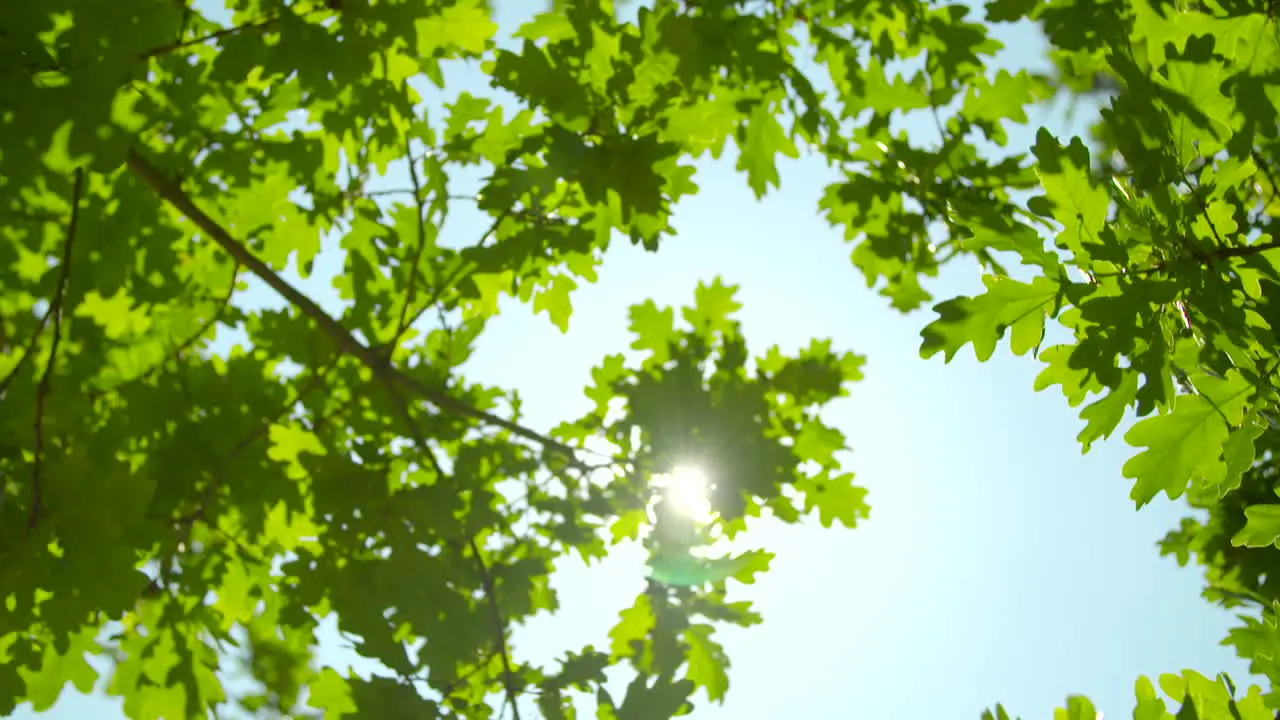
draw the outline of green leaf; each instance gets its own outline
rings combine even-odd
[[[664,362],[669,356],[669,344],[675,338],[674,323],[674,311],[670,308],[660,308],[650,300],[632,307],[630,313],[630,331],[637,336],[631,347],[635,349],[650,352],[652,360],[655,364]]]
[[[833,523],[838,522],[848,528],[854,528],[859,518],[869,517],[869,508],[865,501],[867,490],[855,485],[853,473],[835,473],[825,471],[817,475],[803,478],[796,483],[796,489],[804,494],[804,508],[806,513],[816,509],[822,526],[831,527]]]
[[[1119,387],[1112,389],[1103,397],[1091,403],[1081,411],[1080,418],[1088,423],[1076,438],[1082,445],[1083,451],[1087,453],[1095,441],[1108,438],[1120,423],[1131,405],[1136,401],[1139,376],[1135,373],[1126,373]]]
[[[1012,329],[1011,350],[1020,355],[1038,346],[1043,335],[1045,319],[1052,309],[1060,288],[1052,281],[1042,277],[1026,283],[999,276],[986,276],[982,279],[988,291],[978,297],[953,299],[935,306],[934,310],[940,316],[922,331],[921,357],[928,358],[942,351],[948,363],[963,345],[972,343],[978,360],[984,361],[989,358],[1006,329]]]
[[[685,308],[682,313],[684,320],[694,327],[697,332],[709,334],[724,332],[731,329],[730,317],[743,307],[734,298],[738,287],[723,284],[719,277],[709,285],[700,282],[695,292],[695,303],[693,307]],[[633,325],[633,331],[640,333]],[[656,329],[650,332],[659,332]]]
[[[431,57],[441,49],[452,48],[468,53],[479,53],[486,49],[489,42],[498,29],[497,24],[492,21],[487,4],[479,0],[460,0],[449,5],[442,6],[440,10],[417,21],[416,33],[419,39],[417,50],[422,57]]]
[[[693,690],[692,682],[688,680],[672,681],[658,677],[651,686],[644,676],[640,675],[629,685],[623,702],[616,710],[616,720],[645,720],[658,717],[670,718],[678,715],[687,704],[687,699]]]
[[[346,680],[331,668],[324,668],[316,679],[309,684],[308,706],[325,711],[327,717],[331,715],[339,717],[345,714],[354,714],[358,709],[352,697],[351,690]]]
[[[669,257],[677,206],[721,179],[711,164],[734,139],[739,182],[759,199],[783,182],[779,161],[806,155],[797,189],[838,232],[868,289],[904,313],[935,303],[920,351],[950,359],[967,344],[985,361],[1007,333],[1013,352],[1045,363],[1034,389],[1058,385],[1085,425],[1077,437],[1086,451],[1135,416],[1127,440],[1140,449],[1125,467],[1139,505],[1163,491],[1196,509],[1161,544],[1161,551],[1202,569],[1211,602],[1262,608],[1239,616],[1226,641],[1267,685],[1243,690],[1193,672],[1159,678],[1180,717],[1271,720],[1280,704],[1280,574],[1275,509],[1280,443],[1277,199],[1280,53],[1267,9],[1207,4],[989,1],[980,20],[956,4],[652,2],[641,8],[558,0],[518,29],[500,22],[491,2],[313,2],[282,15],[259,1],[217,10],[143,0],[10,4],[1,44],[0,205],[0,478],[0,528],[0,589],[0,716],[24,702],[53,710],[66,685],[92,687],[88,653],[111,656],[109,689],[132,719],[204,717],[234,707],[257,716],[294,717],[300,697],[329,717],[490,719],[516,681],[546,717],[576,718],[592,692],[605,720],[663,720],[692,713],[695,689],[726,698],[728,661],[711,628],[762,622],[726,585],[762,581],[773,555],[761,550],[717,556],[711,542],[750,540],[747,518],[851,527],[870,513],[846,429],[828,415],[861,376],[864,358],[822,338],[752,354],[734,285],[709,279],[679,313],[639,296],[628,317],[638,359],[615,348],[583,379],[589,409],[546,435],[518,388],[485,385],[463,372],[496,316],[520,304],[566,331],[577,285],[605,278],[618,241]],[[572,556],[591,563],[628,538],[650,552],[651,582],[610,634],[609,653],[567,647],[543,663],[493,639],[558,608],[555,568]],[[1027,21],[1043,30],[1049,75],[1006,67],[994,24]],[[314,643],[327,616],[381,672],[365,679],[335,668]],[[653,477],[699,461],[712,479],[683,512]],[[1029,107],[1065,93],[1062,105],[1102,109],[1060,140]],[[1172,720],[1149,680],[1139,681],[1135,719]],[[620,704],[603,688],[624,664],[636,673]],[[931,293],[980,279],[983,293],[935,302]],[[1073,697],[1059,716],[1095,720],[1089,701]],[[901,133],[919,115],[938,132]],[[766,252],[743,236],[733,252]],[[1009,140],[1035,135],[1029,152]]]
[[[1097,720],[1098,714],[1092,703],[1088,698],[1081,696],[1072,696],[1068,698],[1067,709],[1057,709],[1054,714],[1055,720]]]
[[[578,287],[573,279],[563,275],[556,275],[551,278],[550,283],[537,294],[533,302],[533,308],[535,312],[546,312],[554,325],[563,333],[568,332],[569,320],[572,310],[570,299],[571,292]]]
[[[632,607],[623,611],[620,615],[620,620],[609,632],[611,643],[611,653],[614,658],[630,657],[636,653],[634,645],[643,642],[653,630],[656,620],[648,595],[639,595]]]
[[[1107,192],[1094,181],[1089,174],[1090,158],[1088,150],[1079,138],[1074,138],[1070,145],[1064,147],[1044,128],[1038,131],[1036,143],[1033,150],[1038,161],[1037,170],[1051,217],[1063,227],[1057,238],[1057,246],[1071,251],[1077,260],[1084,261],[1091,257],[1092,247],[1100,243],[1099,235],[1106,223],[1110,202]]]
[[[86,655],[98,655],[99,647],[94,640],[95,629],[85,628],[70,638],[65,649],[60,650],[50,645],[45,648],[42,663],[38,671],[19,670],[26,684],[27,696],[35,712],[44,712],[53,707],[63,691],[66,684],[70,682],[79,693],[92,692],[99,675],[86,661]]]
[[[1244,509],[1246,524],[1231,540],[1232,545],[1239,547],[1264,547],[1275,545],[1280,538],[1280,505],[1254,505]]]
[[[610,530],[612,538],[611,543],[616,544],[624,540],[635,540],[639,536],[641,528],[646,519],[646,512],[638,509],[624,513],[611,525]]]
[[[1135,481],[1131,497],[1140,508],[1162,491],[1171,499],[1179,498],[1193,479],[1220,483],[1225,477],[1225,469],[1221,461],[1223,446],[1229,435],[1229,429],[1213,405],[1202,395],[1190,395],[1179,398],[1172,412],[1151,417],[1134,425],[1125,435],[1126,443],[1144,450],[1124,464],[1123,476]]]
[[[739,142],[740,152],[737,168],[747,174],[747,181],[757,198],[764,197],[770,185],[778,188],[780,180],[776,164],[777,155],[781,154],[792,159],[799,157],[799,152],[782,128],[770,103],[758,102],[744,125],[739,129]]]
[[[723,701],[729,685],[728,671],[729,662],[722,647],[712,639],[714,627],[704,624],[690,626],[682,635],[687,645],[688,670],[685,677],[697,688],[704,689],[712,702],[719,703]]]

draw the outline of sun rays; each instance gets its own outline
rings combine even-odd
[[[694,521],[703,522],[712,519],[712,510],[710,500],[710,482],[706,473],[697,465],[686,464],[676,466],[670,473],[658,476],[655,481],[661,489],[662,496],[673,510],[680,515]]]

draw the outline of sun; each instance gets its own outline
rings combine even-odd
[[[710,481],[702,469],[693,465],[678,465],[670,473],[659,478],[664,498],[676,512],[683,516],[697,520],[709,520],[712,514],[710,499]]]

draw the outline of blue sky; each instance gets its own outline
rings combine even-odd
[[[700,164],[699,195],[679,204],[674,223],[678,233],[654,256],[619,241],[608,253],[598,283],[577,291],[570,331],[563,335],[543,316],[510,302],[485,335],[466,373],[473,379],[518,389],[524,398],[527,424],[545,429],[588,408],[581,391],[595,362],[628,346],[627,307],[648,298],[675,306],[691,301],[696,283],[719,277],[740,287],[744,332],[757,353],[776,343],[787,351],[820,336],[867,356],[866,377],[827,417],[847,435],[855,451],[846,461],[870,493],[871,517],[855,530],[759,526],[749,540],[777,554],[772,571],[737,596],[755,601],[764,625],[720,633],[733,663],[730,692],[723,707],[699,705],[697,720],[773,720],[778,717],[972,720],[996,701],[1027,720],[1046,717],[1072,693],[1088,694],[1112,718],[1129,716],[1135,677],[1192,668],[1209,674],[1226,669],[1241,683],[1248,672],[1229,650],[1218,646],[1232,619],[1199,599],[1199,574],[1158,556],[1154,543],[1186,512],[1182,505],[1158,501],[1136,514],[1119,468],[1132,453],[1117,436],[1083,456],[1074,438],[1081,425],[1057,391],[1032,392],[1038,363],[1001,352],[982,365],[967,351],[949,365],[918,358],[918,333],[931,314],[900,315],[868,288],[848,259],[850,247],[816,214],[816,200],[833,174],[811,158],[782,164],[783,188],[757,203],[729,157]],[[634,548],[589,568],[569,562],[557,574],[563,610],[515,632],[514,652],[530,660],[549,660],[567,650],[606,642],[607,631],[644,585],[643,556]],[[47,717],[62,720],[122,718],[117,700],[71,696],[71,690]],[[1037,65],[1044,46],[1033,30],[1001,31],[1010,50],[1000,60],[1003,67]],[[976,268],[958,263],[929,287],[939,299],[977,288]],[[330,250],[302,286],[331,308],[336,300],[327,278],[342,260]],[[484,231],[481,218],[463,216],[450,220],[445,236],[467,243]],[[479,73],[462,72],[446,95],[434,91],[432,105],[462,89],[488,95]],[[903,125],[920,143],[937,137],[931,119],[922,116]],[[1060,106],[1032,120],[1059,132],[1068,127]],[[256,287],[244,301],[276,305],[269,291]],[[345,665],[346,655],[327,648],[320,659]],[[1032,133],[1011,133],[1011,145],[1025,147]],[[15,718],[40,717],[20,709]]]

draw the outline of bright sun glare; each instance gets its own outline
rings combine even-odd
[[[699,520],[709,518],[711,513],[708,478],[700,468],[690,465],[682,465],[676,467],[671,473],[663,478],[664,497],[682,515]]]

